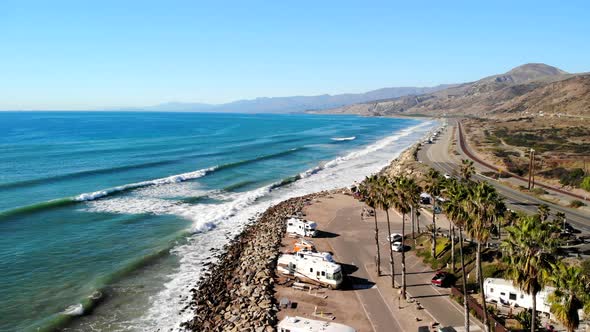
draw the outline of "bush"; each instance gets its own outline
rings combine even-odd
[[[540,188],[536,187],[538,188],[534,188],[530,191],[534,194],[538,195],[542,195],[547,193],[544,189]]]
[[[580,186],[583,189],[590,192],[590,176],[586,176],[581,183]]]
[[[570,202],[569,206],[573,208],[577,208],[587,205],[583,202],[578,200],[575,200]]]
[[[560,176],[560,183],[563,185],[569,185],[578,187],[581,183],[584,178],[584,170],[580,168],[576,168]]]
[[[493,263],[491,264],[484,264],[482,267],[482,273],[484,278],[499,278],[503,277],[506,268],[498,263]]]

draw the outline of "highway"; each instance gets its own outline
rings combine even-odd
[[[565,213],[567,221],[573,226],[585,233],[590,233],[590,215],[581,211],[557,205],[526,194],[502,184],[495,180],[480,174],[481,170],[489,170],[488,166],[478,163],[476,160],[474,164],[477,172],[473,177],[476,180],[487,181],[494,186],[505,199],[506,204],[509,208],[518,211],[522,211],[531,214],[536,213],[538,205],[545,204],[549,206],[553,215],[559,211]],[[449,154],[453,133],[458,137],[458,131],[453,129],[457,126],[450,123],[447,127],[432,144],[424,144],[418,154],[418,160],[438,170],[444,174],[457,175],[460,166],[461,160],[468,157],[462,151],[456,151],[460,155]],[[454,149],[460,150],[460,143]]]

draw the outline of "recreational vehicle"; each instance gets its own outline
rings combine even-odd
[[[513,285],[512,281],[499,278],[486,278],[484,281],[484,286],[486,298],[486,301],[495,302],[506,305],[531,309],[532,307],[532,296],[521,290]],[[549,314],[550,312],[550,305],[547,298],[556,288],[551,287],[546,287],[536,295],[536,309],[537,311]]]
[[[323,259],[325,261],[334,263],[334,260],[332,256],[329,252],[319,252],[307,250],[300,250],[295,253],[295,256],[296,255],[303,258],[304,257],[315,257]]]
[[[312,237],[316,236],[316,229],[317,225],[315,222],[304,220],[297,218],[290,218],[286,220],[287,226],[287,233],[294,234],[306,237]]]
[[[311,331],[334,332],[356,332],[356,330],[349,326],[337,323],[324,321],[315,320],[299,317],[292,317],[286,316],[277,326],[277,332],[307,332]]]
[[[283,275],[292,276],[304,282],[324,286],[333,289],[339,288],[343,280],[342,271],[340,265],[332,262],[327,261],[322,257],[316,257],[307,255],[289,254],[283,254],[278,259],[277,271]]]

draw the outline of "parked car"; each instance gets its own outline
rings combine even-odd
[[[451,177],[449,174],[445,173],[444,176],[445,179],[450,179]]]
[[[400,252],[404,250],[404,246],[401,241],[400,243],[398,240],[398,242],[394,242],[392,245],[392,250],[398,252]]]
[[[441,210],[440,206],[436,205],[438,206],[435,206],[433,210],[435,214],[440,214],[442,212],[442,208]]]
[[[437,330],[437,332],[457,332],[455,328],[453,327],[448,326],[446,327],[439,327]]]
[[[389,240],[392,242],[398,242],[402,241],[402,235],[398,233],[392,233],[391,235],[390,233]]]
[[[448,286],[450,281],[450,277],[449,273],[442,271],[438,271],[433,277],[431,280],[431,284],[438,287],[446,287]]]

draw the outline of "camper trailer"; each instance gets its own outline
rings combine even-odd
[[[287,233],[294,234],[305,237],[312,237],[316,236],[316,230],[317,224],[314,222],[301,219],[297,218],[290,218],[286,220],[287,226]]]
[[[304,282],[327,287],[334,289],[339,288],[343,280],[342,271],[340,265],[332,262],[327,261],[322,257],[317,257],[308,255],[288,254],[283,254],[278,259],[278,264],[277,268],[278,272],[284,275],[292,276]]]
[[[356,332],[356,330],[349,326],[337,323],[324,321],[315,320],[299,317],[292,317],[286,316],[277,326],[277,332],[307,332],[312,331],[335,332]]]
[[[499,303],[500,304],[531,309],[532,307],[532,296],[521,290],[513,285],[512,281],[498,278],[486,278],[484,281],[484,286],[486,298],[486,301]],[[547,299],[549,295],[556,289],[552,287],[546,287],[538,293],[536,297],[536,311],[550,314],[550,305]]]

